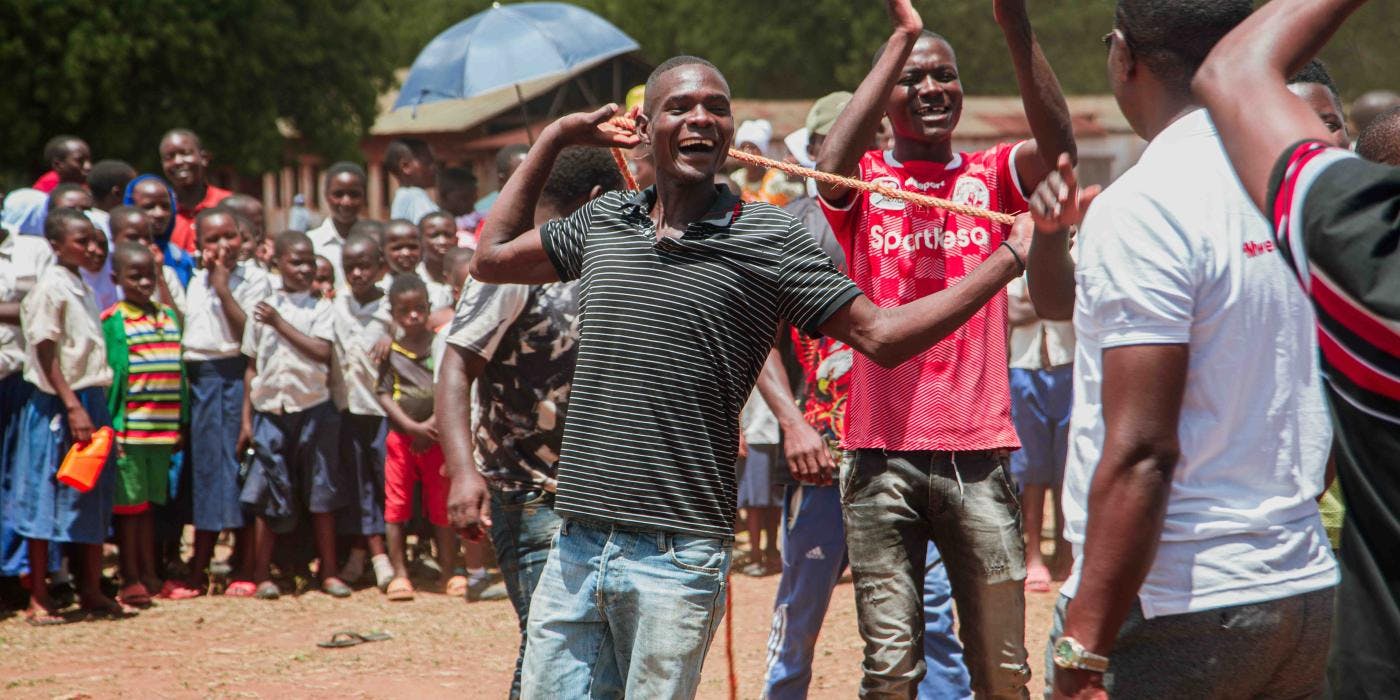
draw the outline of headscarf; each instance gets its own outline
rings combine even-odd
[[[13,234],[43,236],[49,196],[44,192],[31,188],[20,188],[9,193],[3,200],[3,210],[0,214],[0,223]]]
[[[172,244],[171,237],[174,228],[177,204],[173,189],[163,178],[153,174],[142,174],[129,182],[124,192],[123,204],[134,206],[134,190],[142,181],[153,180],[159,182],[166,188],[170,201],[170,217],[164,231],[154,235],[153,239],[163,252],[164,264],[174,270],[182,286],[187,286],[193,273],[194,261],[190,254],[178,246]]]

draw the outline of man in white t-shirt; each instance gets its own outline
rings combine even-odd
[[[1029,258],[1031,296],[1041,317],[1063,319],[1072,311],[1077,339],[1069,452],[1064,486],[1067,539],[1076,546],[1076,566],[1061,592],[1048,664],[1056,697],[1309,697],[1321,692],[1330,636],[1336,568],[1315,500],[1323,491],[1331,431],[1321,390],[1312,310],[1281,258],[1272,253],[1270,225],[1254,208],[1231,168],[1210,117],[1191,97],[1189,81],[1215,42],[1251,13],[1250,0],[1119,0],[1115,28],[1106,38],[1110,79],[1123,112],[1138,134],[1151,141],[1138,164],[1094,200],[1077,238],[1078,264],[1070,261],[1068,239],[1091,194],[1078,193],[1067,161],[1029,200],[1039,230]]]
[[[416,225],[424,216],[440,209],[425,189],[434,186],[436,178],[436,163],[430,147],[425,141],[415,138],[403,138],[392,141],[386,149],[382,166],[393,176],[397,185],[391,205],[390,219],[406,219]]]

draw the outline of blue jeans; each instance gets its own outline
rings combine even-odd
[[[528,700],[552,700],[556,698],[690,698],[696,694],[706,653],[723,614],[731,555],[731,542],[682,534],[625,530],[606,525],[566,519],[560,528],[531,602],[521,695]]]
[[[826,614],[833,589],[848,564],[838,487],[803,486],[787,486],[783,504],[783,570],[776,597],[769,641],[764,697],[770,700],[800,699],[807,696],[816,641]],[[924,659],[928,670],[917,690],[921,700],[961,699],[971,696],[969,676],[962,659],[962,647],[955,636],[950,584],[938,550],[929,542],[924,581]]]
[[[526,623],[529,617],[530,601],[549,555],[551,544],[562,520],[553,511],[554,494],[538,489],[506,492],[490,489],[492,522],[489,535],[504,579],[507,592],[518,616],[521,639],[509,698],[515,699],[520,695],[521,671],[526,645]]]

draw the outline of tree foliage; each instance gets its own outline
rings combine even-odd
[[[195,129],[218,162],[252,174],[281,165],[286,145],[275,124],[280,119],[301,131],[316,152],[334,156],[350,154],[375,115],[377,95],[391,84],[396,58],[390,36],[382,30],[390,17],[387,0],[208,0],[200,3],[181,0],[8,0],[0,5],[0,106],[0,121],[9,137],[0,142],[0,161],[11,171],[40,169],[43,142],[57,133],[76,133],[90,141],[96,158],[121,157],[143,168],[157,167],[157,141],[166,130],[181,126]]]

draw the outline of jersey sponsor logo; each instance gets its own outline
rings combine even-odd
[[[1261,255],[1274,252],[1276,249],[1275,243],[1271,240],[1263,241],[1246,241],[1243,245],[1243,252],[1249,259]]]
[[[944,184],[942,180],[935,182],[924,183],[910,176],[906,178],[904,185],[904,189],[917,190],[925,193],[943,188]]]
[[[977,226],[967,229],[946,230],[937,226],[917,232],[903,234],[898,230],[887,230],[883,225],[871,225],[869,243],[871,252],[888,255],[900,252],[913,252],[921,250],[947,250],[962,249],[971,246],[986,247],[990,241],[990,234],[987,229]]]
[[[907,205],[906,201],[890,198],[876,192],[870,194],[869,200],[871,205],[878,208],[893,211],[903,211]],[[871,181],[874,185],[900,191],[901,187],[897,178],[890,176],[881,176]]]
[[[982,180],[967,176],[962,176],[956,181],[952,198],[955,203],[967,205],[985,209],[989,206],[990,196],[987,186]]]

